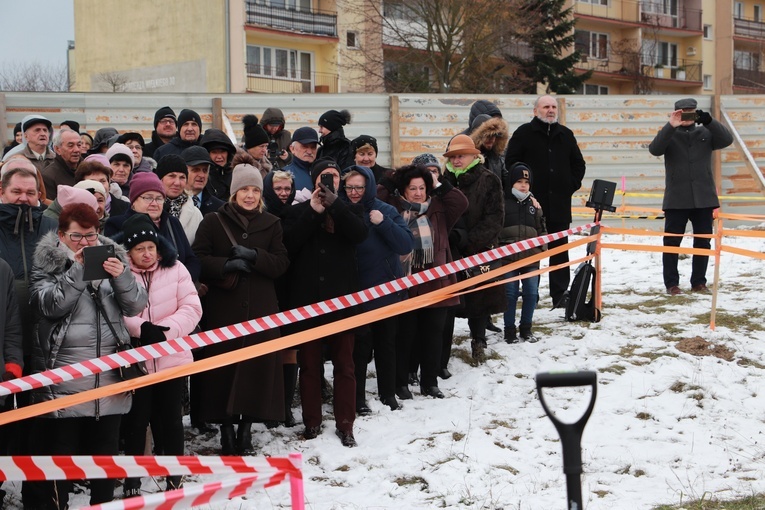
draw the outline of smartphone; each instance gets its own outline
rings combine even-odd
[[[696,121],[698,117],[697,113],[695,111],[693,112],[682,112],[681,115],[681,121]]]
[[[327,173],[326,174],[322,174],[320,177],[320,181],[323,185],[334,193],[335,192],[334,185],[334,175]]]
[[[107,279],[112,277],[103,267],[103,263],[109,258],[115,256],[115,249],[114,245],[108,244],[106,245],[90,246],[83,248],[84,268],[84,274],[83,279],[87,281],[101,279]]]

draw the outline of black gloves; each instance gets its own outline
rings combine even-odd
[[[253,265],[254,265],[257,259],[258,255],[257,249],[253,248],[248,248],[240,245],[236,245],[231,247],[230,253],[229,255],[231,259],[242,259]]]
[[[697,115],[696,124],[702,124],[706,126],[711,123],[713,119],[711,115],[709,113],[702,110],[697,110],[696,113]]]
[[[233,258],[226,261],[223,268],[223,274],[227,273],[241,271],[246,273],[250,273],[251,269],[250,265],[246,260],[238,258]]]
[[[142,345],[147,345],[165,341],[166,339],[164,332],[169,330],[169,327],[159,326],[147,321],[141,325],[141,329],[140,340]]]
[[[334,193],[325,186],[321,185],[321,190],[319,194],[319,198],[321,199],[321,205],[326,208],[330,208],[337,198],[337,194]]]

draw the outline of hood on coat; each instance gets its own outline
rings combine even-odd
[[[294,175],[292,182],[292,189],[286,203],[282,203],[273,188],[273,172],[269,172],[264,178],[263,200],[266,206],[266,210],[272,214],[279,216],[285,208],[290,206],[293,202],[297,191],[294,182]]]
[[[352,171],[356,171],[365,177],[366,183],[364,193],[360,203],[367,211],[371,210],[375,201],[376,195],[376,182],[372,170],[367,167],[355,165],[347,168],[343,173],[344,178]],[[343,181],[343,185],[339,192],[339,196],[347,202],[351,203],[350,199],[347,195]]]
[[[45,272],[53,274],[64,272],[68,267],[71,261],[68,256],[66,248],[61,246],[58,237],[57,231],[51,231],[41,237],[36,247],[33,259],[33,266]],[[127,266],[129,265],[129,260],[126,249],[107,237],[98,235],[99,243],[103,245],[115,245],[115,256]]]
[[[160,257],[159,266],[162,267],[172,267],[176,262],[178,258],[178,252],[170,241],[160,234],[158,237],[158,245],[157,250]],[[124,247],[124,232],[121,231],[113,236],[114,243],[124,249],[127,256],[127,251]]]
[[[284,129],[285,122],[285,118],[283,112],[279,108],[269,107],[264,112],[260,120],[260,125],[264,127],[268,124],[277,121],[281,123],[281,129]]]
[[[509,127],[506,121],[499,117],[489,117],[475,127],[470,135],[476,146],[480,148],[485,140],[491,136],[497,136],[496,140],[491,151],[498,155],[503,155],[509,139]]]
[[[484,114],[494,117],[497,116],[501,118],[502,114],[499,108],[493,103],[487,100],[478,100],[471,105],[469,116],[469,125],[468,129],[471,129],[474,121],[477,116]]]

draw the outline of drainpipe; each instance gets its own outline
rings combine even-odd
[[[226,48],[225,52],[226,58],[226,93],[231,93],[231,67],[230,58],[231,48],[230,39],[231,35],[230,30],[230,0],[224,0],[225,6],[225,34]]]

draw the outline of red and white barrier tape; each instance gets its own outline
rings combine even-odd
[[[160,509],[187,508],[222,501],[244,495],[248,488],[268,488],[288,480],[291,488],[292,509],[304,509],[304,492],[301,469],[302,457],[300,453],[291,453],[288,458],[264,457],[125,456],[22,456],[0,457],[0,480],[49,480],[116,478],[177,475],[237,475],[220,481],[189,485],[177,490],[126,499],[89,507],[105,510],[130,509]]]
[[[208,345],[214,344],[279,327],[347,308],[385,296],[483,264],[537,247],[548,243],[592,228],[597,223],[591,223],[582,226],[506,245],[461,259],[360,291],[263,317],[207,331],[121,352],[42,372],[0,383],[0,397],[73,380],[126,366],[139,361],[146,361]]]

